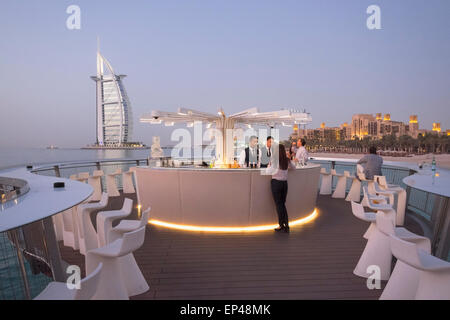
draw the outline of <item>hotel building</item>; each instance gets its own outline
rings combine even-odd
[[[330,141],[338,141],[360,139],[367,137],[374,139],[380,139],[384,136],[391,135],[398,137],[406,135],[417,138],[419,134],[425,135],[431,133],[445,134],[450,135],[450,130],[442,131],[440,123],[433,123],[433,130],[419,129],[418,115],[410,115],[408,123],[391,120],[390,114],[385,114],[377,113],[375,116],[371,114],[354,114],[352,118],[351,124],[345,123],[338,127],[326,127],[324,122],[319,128],[313,129],[301,129],[297,126],[294,126],[294,131],[291,135],[291,139],[295,139],[300,137],[304,137],[309,140]]]
[[[131,105],[123,83],[123,78],[127,75],[117,75],[114,71],[111,65],[102,55],[98,50],[97,55],[97,75],[91,77],[96,83],[96,105],[97,109],[96,116],[96,130],[97,134],[96,145],[101,147],[106,146],[116,146],[118,147],[129,144],[132,133],[132,120]]]

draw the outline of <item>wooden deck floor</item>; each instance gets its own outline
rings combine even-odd
[[[302,226],[291,228],[291,234],[279,234],[271,231],[266,232],[231,234],[219,234],[177,231],[149,225],[144,244],[134,255],[150,287],[149,291],[131,299],[376,299],[380,296],[382,290],[369,290],[366,286],[366,279],[355,276],[352,272],[366,243],[362,236],[369,225],[353,217],[349,202],[320,195],[318,201],[319,217],[312,222]],[[70,248],[65,247],[61,244],[61,253],[64,260],[71,264],[78,264],[84,271],[84,257]],[[405,226],[412,231],[421,234],[420,227],[408,218]],[[121,208],[123,198],[119,197],[111,201],[108,207]]]

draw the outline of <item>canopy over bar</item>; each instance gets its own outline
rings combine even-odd
[[[208,123],[218,123],[217,121],[227,118],[232,119],[235,124],[254,125],[267,125],[273,127],[277,125],[285,125],[306,124],[310,123],[312,119],[309,113],[299,111],[292,109],[284,109],[276,111],[266,112],[259,112],[258,108],[251,108],[231,115],[227,117],[221,108],[216,114],[209,113],[186,108],[180,108],[175,112],[170,112],[154,110],[150,113],[144,114],[139,120],[144,123],[159,124],[164,123],[167,125],[172,125],[176,123],[191,123],[196,121],[200,121]]]
[[[284,109],[276,111],[266,112],[259,112],[258,108],[253,108],[247,109],[229,116],[225,115],[224,111],[220,108],[216,114],[209,113],[187,108],[180,108],[175,112],[170,112],[154,110],[150,113],[145,114],[140,118],[140,122],[154,124],[163,124],[167,126],[172,126],[175,124],[186,123],[188,127],[192,127],[194,122],[203,122],[209,125],[215,125],[215,128],[221,131],[221,138],[216,137],[216,157],[218,164],[230,164],[233,160],[233,142],[232,135],[227,134],[226,130],[230,129],[233,130],[240,126],[265,125],[273,128],[278,125],[288,126],[308,124],[312,121],[311,114],[292,109]]]

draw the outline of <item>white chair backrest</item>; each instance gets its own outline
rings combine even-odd
[[[119,252],[119,256],[123,256],[136,250],[141,247],[144,242],[146,226],[143,226],[135,230],[124,234],[122,240],[122,244]]]
[[[379,183],[376,182],[374,178],[373,184],[374,186],[374,190],[377,194],[378,193],[385,191],[380,187]]]
[[[385,188],[387,187],[387,181],[385,176],[375,176],[374,179],[376,178],[376,180],[380,186],[381,186]]]
[[[98,284],[100,279],[100,275],[103,267],[103,263],[99,263],[99,264],[95,270],[90,274],[83,279],[81,281],[79,290],[76,290],[75,296],[74,300],[90,300],[95,294],[97,290]]]
[[[80,172],[82,173],[78,173],[78,178],[82,179],[86,179],[89,178],[89,172]]]
[[[149,207],[142,213],[142,217],[141,218],[139,227],[146,226],[148,222],[149,218],[149,214],[150,214],[151,207]]]
[[[77,175],[76,174],[72,174],[72,176],[71,174],[69,179],[74,180],[75,180],[77,179]]]
[[[75,210],[75,208],[71,208],[66,210],[62,213],[63,221],[63,227],[65,231],[69,231],[72,232],[74,231],[74,227],[72,219],[72,210]]]
[[[384,213],[380,211],[376,214],[376,226],[378,230],[388,236],[396,234],[395,233],[395,226],[394,222],[392,218],[386,217],[385,213]]]
[[[362,217],[364,217],[364,213],[365,213],[363,205],[353,201],[351,201],[352,211],[353,215],[359,218]]]
[[[103,191],[101,199],[99,203],[99,206],[105,207],[108,203],[109,198],[107,193]]]
[[[125,198],[123,206],[121,210],[125,212],[126,213],[131,214],[133,204],[133,200],[128,198]]]
[[[405,241],[401,239],[394,235],[390,235],[390,243],[392,254],[398,259],[414,267],[421,269],[421,264],[420,259],[418,253],[417,245],[412,242]]]
[[[367,186],[363,186],[363,192],[365,197],[370,201],[370,195],[368,191],[368,187]]]
[[[327,173],[326,169],[322,167],[320,171],[320,173],[326,174]]]
[[[93,172],[93,176],[103,176],[104,174],[103,170],[94,170]]]
[[[349,177],[350,177],[350,172],[348,171],[344,171],[344,176]]]
[[[122,173],[122,170],[123,169],[120,168],[116,169],[117,170],[113,173],[120,174]]]
[[[336,175],[337,174],[335,169],[331,169],[330,172],[332,175]]]

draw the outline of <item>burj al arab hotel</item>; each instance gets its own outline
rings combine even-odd
[[[123,79],[127,75],[116,74],[108,60],[97,49],[97,75],[91,77],[96,83],[96,144],[91,147],[106,148],[129,148],[144,147],[141,143],[131,142],[133,125],[131,105],[127,93],[123,84]]]

